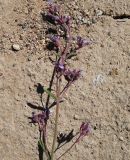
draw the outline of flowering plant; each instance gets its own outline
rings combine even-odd
[[[41,147],[46,156],[47,160],[53,160],[54,158],[54,154],[56,150],[60,148],[60,144],[64,142],[66,143],[73,139],[74,135],[73,134],[73,130],[67,135],[60,134],[58,137],[58,120],[60,107],[60,103],[64,101],[63,100],[64,95],[73,83],[79,79],[81,74],[81,70],[79,69],[70,69],[67,63],[67,60],[77,54],[77,50],[87,45],[91,44],[91,41],[78,36],[76,38],[71,35],[71,27],[72,19],[70,16],[62,15],[61,13],[61,9],[59,5],[53,3],[49,3],[48,10],[46,14],[45,13],[46,20],[54,24],[58,27],[59,27],[59,30],[62,30],[62,34],[58,33],[58,30],[56,33],[58,34],[48,36],[50,41],[53,45],[56,50],[56,56],[55,60],[52,60],[53,66],[54,64],[54,69],[52,77],[50,84],[49,89],[47,89],[43,88],[44,92],[46,92],[48,97],[47,98],[46,106],[44,107],[43,108],[42,112],[38,114],[33,113],[31,119],[33,124],[38,124],[39,128],[40,136],[39,144]],[[52,106],[56,106],[55,122],[54,133],[53,142],[51,151],[48,150],[46,138],[47,140],[47,123],[49,119]],[[79,128],[79,132],[74,136],[78,136],[77,137],[75,141],[70,147],[67,151],[66,151],[58,158],[56,159],[58,160],[63,156],[78,142],[83,139],[83,137],[87,135],[90,131],[90,124],[87,122],[83,122]],[[50,97],[54,99],[54,101],[49,107],[49,101]],[[63,78],[67,81],[66,82],[65,86],[62,86],[62,82]],[[55,94],[52,93],[52,86],[55,85]],[[56,146],[56,139],[58,143],[57,149]],[[56,83],[52,83],[55,79]],[[75,44],[74,46],[71,44]]]

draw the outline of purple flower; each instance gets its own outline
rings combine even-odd
[[[84,122],[83,121],[80,127],[79,135],[75,143],[79,142],[81,140],[87,135],[89,135],[87,134],[91,132],[91,127],[89,123],[87,121],[86,123]]]
[[[64,25],[65,24],[70,27],[71,19],[71,17],[69,16],[61,16],[63,15],[59,16],[55,14],[52,13],[55,11],[49,11],[46,16],[47,16],[47,18],[51,19],[49,20],[55,21],[53,22],[60,25]]]
[[[60,44],[60,37],[56,35],[52,36],[51,35],[50,39],[54,44],[55,46],[59,48]]]
[[[81,73],[81,70],[72,70],[72,71],[68,69],[66,71],[65,69],[64,75],[65,79],[69,82],[72,82],[76,80],[80,77]]]
[[[62,16],[62,14],[59,18],[59,19],[56,20],[58,24],[63,25],[63,24],[70,25],[70,23],[71,17],[69,16]]]
[[[82,138],[84,137],[89,134],[87,133],[90,133],[91,129],[90,124],[86,122],[87,123],[83,122],[80,127],[80,131],[79,134],[80,134],[77,142],[80,140],[84,139]]]
[[[51,2],[49,6],[49,13],[53,14],[54,15],[60,12],[60,6],[56,4],[54,4]]]
[[[92,42],[89,40],[81,38],[83,37],[78,36],[77,38],[77,42],[78,48],[77,49],[81,48],[87,45],[90,45]]]
[[[31,123],[35,123],[33,124],[37,123],[39,125],[39,129],[40,131],[44,130],[46,122],[46,121],[48,117],[46,112],[42,111],[42,113],[36,114],[32,113],[31,121],[32,119]]]
[[[70,25],[71,17],[70,16],[66,16],[66,24],[69,25]]]
[[[53,3],[53,0],[47,0],[48,3],[51,4]]]
[[[46,13],[48,14],[46,15],[48,19],[53,21],[54,24],[56,22],[59,21],[60,17],[59,19],[59,16],[54,15],[50,13]]]
[[[65,65],[63,63],[59,62],[58,61],[55,65],[56,69],[56,72],[59,73],[63,74],[65,70]]]

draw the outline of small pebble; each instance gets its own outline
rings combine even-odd
[[[83,10],[82,13],[84,17],[91,15],[89,14],[91,13],[87,10]]]
[[[101,16],[103,13],[103,11],[99,10],[97,10],[96,13],[97,16]]]
[[[73,6],[75,6],[75,1],[74,1],[70,4]]]
[[[86,24],[87,24],[89,27],[92,23],[89,19]]]
[[[83,19],[83,23],[86,24],[88,23],[88,20],[87,19]]]
[[[70,25],[72,26],[70,27],[75,28],[75,24],[74,23]]]
[[[74,115],[74,120],[78,120],[79,118],[79,116],[78,115]]]
[[[17,44],[13,44],[12,48],[16,51],[19,51],[20,50],[20,46]]]
[[[93,17],[91,21],[93,22],[91,23],[96,23],[98,21],[94,18]]]
[[[125,139],[121,136],[120,138],[119,136],[119,140],[122,141]]]
[[[82,19],[82,16],[78,16],[78,18],[81,22]]]
[[[78,8],[78,5],[75,5],[74,8],[76,10],[78,10],[79,6]]]
[[[31,61],[31,57],[28,57],[27,60],[30,61]]]

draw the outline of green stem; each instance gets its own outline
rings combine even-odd
[[[52,147],[51,156],[51,160],[53,160],[54,157],[55,145],[57,137],[58,123],[59,110],[59,106],[60,94],[60,78],[57,77],[56,88],[57,99],[56,110],[55,121],[55,125],[54,134]]]
[[[45,153],[48,160],[50,160],[50,153],[47,146],[45,136],[44,138],[45,135],[43,133],[43,141]]]

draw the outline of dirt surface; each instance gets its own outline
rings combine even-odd
[[[92,128],[91,134],[85,137],[83,141],[78,144],[62,159],[67,160],[129,160],[130,156],[130,0],[87,0],[73,1],[66,0],[58,2],[62,5],[66,14],[70,14],[73,19],[72,31],[76,35],[80,35],[84,37],[88,37],[95,42],[92,45],[79,50],[78,57],[69,63],[74,68],[79,68],[83,70],[83,77],[73,85],[66,96],[66,100],[62,105],[60,113],[59,132],[68,132],[74,128],[77,132],[82,121],[90,121]],[[48,86],[53,66],[48,58],[48,51],[45,46],[45,37],[48,24],[44,21],[41,13],[46,11],[46,2],[41,0],[0,0],[0,154],[1,160],[39,160],[38,153],[37,142],[39,137],[38,126],[31,125],[28,118],[34,110],[37,114],[40,111],[29,107],[28,102],[36,106],[41,106],[40,97],[35,86],[39,83],[45,86]],[[49,123],[48,136],[50,136],[48,140],[50,145],[52,141],[52,130],[54,127],[53,115]],[[71,145],[69,143],[57,152],[56,158],[66,149]],[[18,45],[18,51],[14,51],[11,46],[15,44]],[[44,95],[43,101],[45,102],[46,96]],[[52,112],[55,111],[53,107]]]

